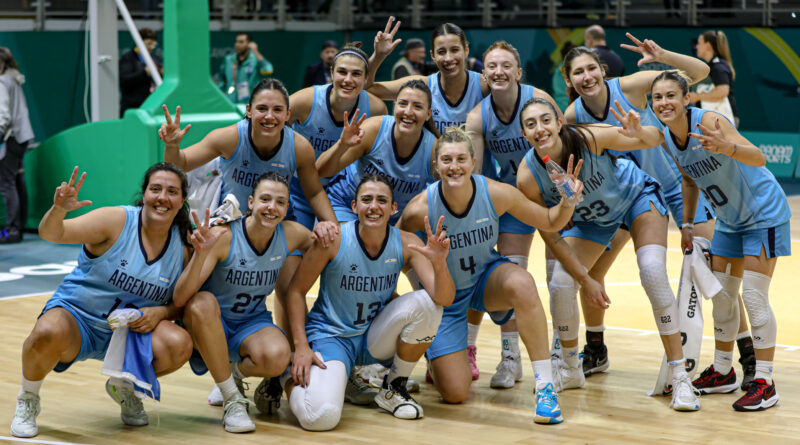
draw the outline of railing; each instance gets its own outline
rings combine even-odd
[[[399,16],[408,28],[430,28],[444,21],[452,21],[469,28],[528,27],[571,27],[600,23],[607,26],[688,26],[692,27],[727,26],[800,26],[800,0],[498,0],[411,0],[405,1],[373,0],[210,0],[211,28],[218,30],[267,29],[314,30],[336,29],[341,30],[374,29],[384,24],[387,15]],[[9,26],[0,25],[0,29],[27,30],[70,29],[70,22],[79,23],[86,18],[87,0],[0,0],[0,19]],[[134,20],[161,20],[163,0],[126,0],[126,4]]]

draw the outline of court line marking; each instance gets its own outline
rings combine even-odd
[[[45,295],[49,293],[53,293],[55,291],[41,291],[43,292],[39,292],[8,296],[0,297],[0,300],[7,300],[23,298],[27,298],[29,297]]]
[[[19,442],[31,443],[51,445],[88,445],[88,444],[68,442],[56,441],[51,441],[32,439],[28,439],[13,437],[4,436],[0,436],[0,440],[4,441]]]

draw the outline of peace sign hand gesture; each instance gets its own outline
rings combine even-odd
[[[75,166],[71,175],[68,183],[62,182],[60,186],[56,188],[53,201],[53,206],[68,212],[93,204],[90,200],[78,201],[78,194],[84,182],[86,176],[86,172],[82,173],[79,179],[77,179],[78,170],[78,166]]]
[[[734,144],[726,140],[723,133],[719,121],[719,117],[715,121],[715,129],[713,130],[705,126],[701,123],[697,123],[697,127],[701,129],[702,133],[689,133],[689,136],[700,140],[703,148],[708,151],[714,153],[720,153],[730,156],[733,150],[733,146]]]
[[[191,234],[190,241],[195,250],[196,253],[207,253],[214,246],[216,242],[227,229],[216,230],[212,231],[209,222],[210,213],[209,209],[206,209],[204,221],[201,224],[195,211],[191,212],[196,228],[196,230]]]
[[[627,44],[620,44],[621,47],[638,53],[642,55],[642,57],[638,62],[637,66],[642,66],[643,64],[658,61],[665,51],[656,43],[652,40],[646,39],[643,42],[639,40],[630,33],[626,33],[626,36],[635,43],[635,46]]]
[[[374,48],[375,56],[383,60],[398,46],[402,39],[393,40],[399,28],[401,21],[396,21],[394,28],[392,28],[392,24],[395,20],[395,16],[390,16],[383,31],[378,31],[374,40]]]
[[[166,104],[162,104],[162,108],[164,112],[166,123],[163,123],[158,131],[158,134],[161,140],[167,145],[172,145],[177,146],[191,127],[191,124],[187,125],[182,131],[180,128],[180,119],[181,107],[177,105],[174,122]]]
[[[429,221],[428,216],[424,216],[424,221],[427,238],[427,244],[423,247],[413,244],[408,245],[409,248],[420,253],[428,259],[434,265],[439,262],[446,267],[446,258],[449,252],[450,246],[450,241],[447,236],[446,232],[443,228],[444,216],[440,216],[435,235],[432,231]]]
[[[344,111],[344,127],[340,139],[340,144],[350,148],[360,143],[365,133],[360,127],[366,117],[366,113],[362,114],[359,119],[359,109],[356,109],[351,120],[348,120],[348,112]]]
[[[638,139],[642,131],[640,114],[632,109],[630,109],[626,114],[618,100],[613,101],[618,111],[617,112],[613,107],[609,108],[614,117],[619,121],[622,127],[618,129],[619,133],[627,137]]]

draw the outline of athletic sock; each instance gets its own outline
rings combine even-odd
[[[510,355],[512,355],[516,357],[520,357],[519,342],[519,332],[513,331],[515,332],[501,332],[501,341],[502,351],[501,353],[503,357]]]
[[[672,380],[675,380],[687,375],[686,368],[686,362],[685,357],[681,359],[676,361],[669,361],[668,364],[670,368],[672,376]]]
[[[217,382],[217,387],[219,388],[224,400],[227,401],[234,396],[239,393],[233,375],[232,375],[222,382]]]
[[[714,358],[714,369],[718,372],[724,376],[728,374],[732,368],[733,352],[731,351],[724,351],[715,349]]]
[[[535,378],[535,387],[536,391],[543,389],[546,384],[553,382],[552,371],[552,365],[549,359],[533,361],[531,363],[533,370]]]
[[[570,347],[566,347],[562,345],[562,352],[564,361],[569,368],[574,368],[579,366],[579,361],[578,346]]]
[[[402,359],[395,353],[394,359],[387,378],[387,381],[391,383],[398,377],[408,378],[416,365],[416,361],[406,361]]]
[[[773,361],[766,361],[756,359],[756,368],[755,379],[764,379],[770,386],[773,382],[772,376],[773,372]]]
[[[736,337],[737,342],[740,340],[751,337],[750,331],[749,330],[745,330],[745,331],[738,333]]]
[[[605,328],[603,323],[598,326],[586,326],[586,340],[588,345],[593,349],[598,349],[602,348],[604,341],[604,332]]]
[[[233,377],[242,381],[245,377],[241,372],[239,369],[239,362],[230,362],[230,365],[232,376]]]
[[[36,381],[27,380],[23,375],[21,379],[21,389],[20,396],[24,392],[32,393],[38,396],[42,383],[43,383],[43,379]]]
[[[476,324],[468,323],[468,346],[475,346],[480,327],[480,324]]]

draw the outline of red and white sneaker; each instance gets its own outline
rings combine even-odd
[[[768,409],[776,404],[779,400],[779,396],[775,388],[774,379],[772,384],[767,384],[764,379],[759,378],[754,380],[748,392],[733,404],[733,408],[738,411],[755,411]]]
[[[713,364],[702,372],[699,377],[691,383],[702,395],[716,393],[729,393],[735,391],[738,387],[737,377],[732,367],[727,375],[723,375],[715,370]]]
[[[476,363],[477,347],[473,345],[469,345],[467,348],[467,354],[470,366],[473,381],[479,379],[479,370]]]

